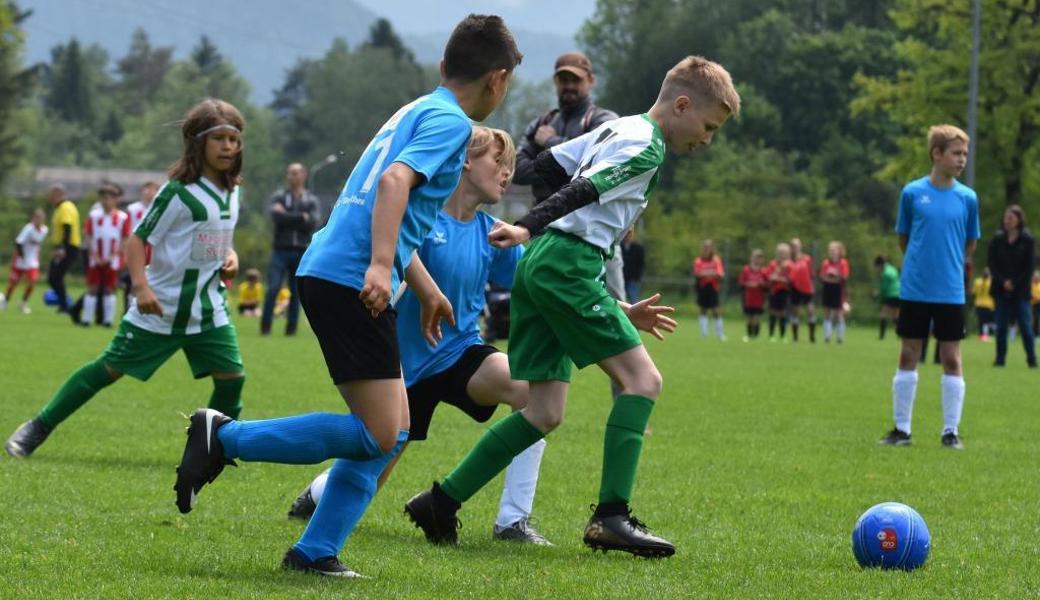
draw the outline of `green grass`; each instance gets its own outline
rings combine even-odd
[[[675,558],[650,562],[619,554],[591,554],[579,541],[598,488],[602,434],[609,403],[608,382],[593,368],[576,376],[566,422],[549,440],[534,512],[554,548],[516,547],[489,540],[502,480],[497,479],[465,506],[460,548],[431,547],[401,513],[403,502],[449,470],[484,430],[449,407],[439,412],[429,441],[411,447],[340,557],[372,580],[330,581],[282,572],[276,565],[302,529],[284,515],[295,494],[322,468],[251,464],[226,470],[188,517],[178,514],[171,489],[187,423],[178,415],[205,404],[211,384],[192,380],[185,359],[176,356],[149,383],[121,380],[68,420],[30,460],[0,459],[0,598],[313,597],[746,597],[1026,597],[1040,594],[1036,461],[1040,424],[1036,418],[1040,374],[1026,369],[1018,346],[1006,370],[991,369],[992,344],[965,342],[968,388],[962,433],[968,449],[960,453],[940,448],[939,368],[922,365],[912,448],[879,448],[875,441],[890,425],[890,383],[897,351],[895,339],[878,342],[873,330],[854,329],[844,347],[740,343],[737,322],[730,322],[728,344],[699,338],[695,321],[688,321],[666,343],[648,342],[665,378],[665,391],[652,418],[653,433],[646,439],[634,504],[638,515],[679,547]],[[40,407],[70,371],[98,354],[112,334],[108,329],[79,330],[37,304],[35,314],[1,313],[3,413],[0,434],[4,436]],[[259,338],[255,320],[238,328],[248,374],[245,418],[261,418],[342,408],[312,336]],[[904,501],[920,510],[932,531],[932,554],[925,569],[910,574],[859,570],[850,553],[850,530],[864,509],[884,500]]]

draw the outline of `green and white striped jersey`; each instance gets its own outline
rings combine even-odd
[[[230,322],[226,304],[226,290],[219,275],[221,267],[232,246],[234,229],[239,213],[239,188],[224,192],[205,177],[196,182],[187,185],[175,180],[168,181],[158,192],[150,208],[134,234],[152,246],[151,262],[146,270],[147,280],[162,307],[163,315],[141,314],[134,299],[126,318],[129,322],[148,331],[163,334],[195,334],[224,326]]]
[[[551,223],[549,227],[575,235],[609,253],[625,232],[641,215],[647,204],[648,197],[658,182],[660,165],[664,162],[665,143],[660,129],[646,113],[608,121],[589,133],[553,147],[551,151],[555,159],[572,178],[584,177],[590,181],[599,193],[599,203],[587,205]]]

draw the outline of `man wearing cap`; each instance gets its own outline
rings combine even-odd
[[[537,154],[561,143],[580,136],[606,122],[619,118],[615,112],[596,106],[589,96],[596,81],[591,61],[585,54],[575,51],[560,55],[555,62],[554,82],[558,99],[558,107],[550,110],[530,123],[518,145],[514,182],[521,185],[531,185],[536,204],[547,198],[555,191],[544,184],[535,172],[534,165]],[[606,261],[606,280],[608,290],[616,299],[625,300],[621,253],[615,248],[612,260]]]

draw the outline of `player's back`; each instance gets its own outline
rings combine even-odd
[[[410,191],[408,203],[400,226],[391,284],[395,290],[414,251],[419,247],[432,226],[438,212],[458,183],[471,129],[470,122],[450,90],[440,86],[433,92],[399,109],[380,129],[361,156],[347,180],[326,226],[316,233],[300,264],[298,275],[313,276],[356,289],[363,288],[365,273],[370,263],[372,242],[371,221],[380,178],[388,167],[395,162],[403,163],[422,176],[422,183]]]

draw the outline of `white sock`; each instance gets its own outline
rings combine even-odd
[[[1008,341],[1009,343],[1013,343],[1015,341],[1017,332],[1017,328],[1011,327],[1010,329],[1009,327],[1008,337]]]
[[[837,328],[837,339],[839,342],[843,342],[845,338],[846,324],[844,317],[840,317],[838,321]]]
[[[540,465],[546,444],[545,438],[539,440],[515,457],[506,470],[503,492],[501,497],[498,515],[496,519],[496,525],[504,528],[522,519],[529,517],[531,512],[538,478]]]
[[[957,434],[962,412],[966,388],[963,376],[948,375],[944,374],[941,379],[941,390],[944,420],[944,433],[949,432]]]
[[[93,324],[95,321],[97,297],[93,293],[88,293],[84,296],[83,303],[83,307],[80,316],[81,322],[87,324]]]
[[[102,299],[102,303],[103,315],[102,322],[107,325],[111,325],[114,319],[116,304],[116,296],[113,294],[105,294]]]
[[[831,320],[827,319],[828,320],[824,320],[823,327],[823,334],[826,341],[830,340],[832,332],[832,324]]]
[[[316,506],[321,498],[326,485],[330,469],[327,469],[313,480],[310,486],[311,496]]]
[[[896,428],[908,434],[911,434],[911,425],[912,411],[918,380],[918,372],[914,371],[898,370],[892,381],[894,418]]]
[[[717,338],[723,338],[724,336],[723,321],[722,317],[717,317],[715,320],[715,331]]]
[[[708,337],[708,317],[705,315],[701,315],[699,318],[700,329],[702,337]]]

